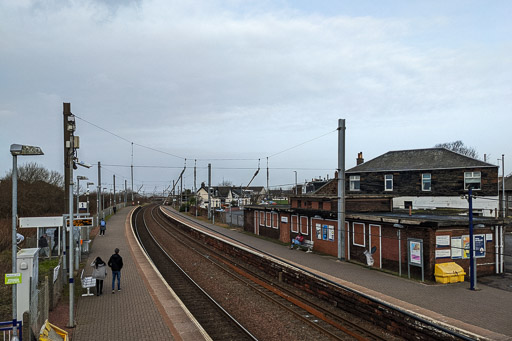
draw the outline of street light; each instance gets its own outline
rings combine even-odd
[[[12,182],[12,273],[17,273],[17,241],[16,237],[17,215],[17,155],[44,155],[40,147],[15,144],[10,145],[10,151],[13,157]],[[20,340],[17,336],[17,284],[13,284],[12,295],[13,326],[12,336],[11,340],[14,341]]]
[[[297,195],[297,171],[293,171],[295,174],[295,195]]]
[[[402,224],[396,223],[398,224],[394,224],[393,227],[397,228],[398,241],[399,265],[399,276],[401,277],[401,239],[401,229],[405,228],[404,227]]]

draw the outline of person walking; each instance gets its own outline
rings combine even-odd
[[[48,242],[46,236],[48,235],[44,234],[39,238],[38,245],[40,249],[40,256],[44,256],[43,255],[47,257],[49,256],[49,249]]]
[[[93,268],[92,277],[96,279],[96,295],[98,296],[102,295],[103,287],[103,282],[106,277],[107,273],[106,264],[99,256],[90,264]]]
[[[115,252],[110,258],[108,262],[108,266],[111,268],[112,272],[112,294],[116,293],[115,292],[114,290],[115,288],[115,280],[117,276],[117,291],[121,291],[120,285],[121,275],[121,270],[123,266],[123,262],[122,258],[119,254],[119,249],[117,248],[113,251]]]
[[[104,219],[102,218],[100,222],[100,235],[105,235],[106,225],[106,223]]]

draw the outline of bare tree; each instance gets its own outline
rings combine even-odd
[[[444,143],[436,144],[435,147],[438,148],[445,148],[466,156],[476,159],[480,159],[478,153],[475,148],[467,146],[460,140],[456,140],[458,141]]]
[[[224,180],[220,183],[219,184],[218,186],[225,187],[230,187],[232,186],[232,182],[228,180],[226,180],[222,179]]]

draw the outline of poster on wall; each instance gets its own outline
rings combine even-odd
[[[436,259],[441,258],[450,258],[451,254],[450,249],[442,249],[438,250],[435,250],[435,255]]]
[[[333,225],[329,225],[328,227],[329,241],[334,241],[334,227]]]
[[[284,223],[288,223],[288,217],[286,216],[281,216],[281,222]]]
[[[420,242],[411,240],[410,242],[409,240],[410,250],[410,263],[412,264],[416,264],[421,265],[422,263],[421,244]]]
[[[462,241],[462,245],[463,253],[462,257],[463,259],[467,259],[470,258],[470,240],[469,235],[465,235],[461,237]]]
[[[328,227],[327,225],[323,225],[322,228],[322,238],[323,240],[327,240],[328,238]]]
[[[316,230],[316,237],[319,241],[320,240],[322,239],[321,224],[317,223],[315,226]]]
[[[436,247],[441,248],[450,246],[450,235],[440,235],[436,236]]]
[[[458,259],[462,258],[462,241],[461,237],[452,237],[451,240],[451,258],[454,259]]]

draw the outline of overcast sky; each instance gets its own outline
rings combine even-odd
[[[461,140],[495,165],[504,153],[506,175],[512,171],[512,144],[510,140],[512,97],[512,2],[508,1],[269,1],[158,0],[120,1],[4,0],[0,2],[0,146],[0,173],[4,176],[13,166],[8,146],[13,143],[42,146],[45,156],[19,158],[19,165],[33,160],[49,169],[63,172],[62,102],[71,102],[71,112],[77,116],[77,134],[82,139],[78,157],[96,167],[75,172],[97,182],[97,161],[103,163],[102,186],[109,188],[116,173],[116,185],[130,180],[131,146],[134,142],[135,189],[147,192],[162,191],[177,178],[186,161],[185,186],[193,187],[193,165],[197,158],[197,183],[207,180],[207,163],[212,163],[212,185],[227,180],[238,186],[248,184],[261,159],[262,170],[252,184],[266,186],[266,163],[269,156],[270,186],[294,184],[296,169],[299,182],[316,177],[332,177],[337,166],[337,119],[346,119],[346,166],[352,168],[359,151],[367,161],[388,151],[432,147],[438,143]]]

